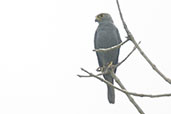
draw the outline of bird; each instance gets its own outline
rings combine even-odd
[[[121,43],[122,42],[120,36],[119,32],[117,28],[114,24],[112,17],[107,13],[101,13],[96,16],[95,22],[98,22],[98,26],[95,33],[94,40],[94,45],[95,49],[106,48],[108,48],[116,45]],[[98,61],[99,67],[103,67],[112,63],[112,65],[114,65],[118,63],[118,59],[120,50],[120,48],[118,48],[108,51],[96,51],[96,53]],[[110,87],[112,86],[107,85],[107,94],[109,103],[114,104],[115,102],[115,93],[114,88]],[[114,80],[110,74],[111,73],[108,73],[103,75],[104,79],[108,81],[113,84],[114,82]],[[116,69],[115,68],[114,73],[116,73]]]

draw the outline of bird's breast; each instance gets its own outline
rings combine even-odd
[[[97,48],[108,48],[117,44],[117,37],[114,30],[109,30],[111,29],[107,30],[99,30],[97,33],[97,34],[96,38],[97,36],[96,40]]]

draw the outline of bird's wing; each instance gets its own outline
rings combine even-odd
[[[98,61],[100,67],[103,67],[103,65],[101,61],[100,62],[100,58],[99,53],[96,52],[97,57]],[[95,33],[94,44],[96,50],[97,48],[97,42],[96,44],[97,36],[97,30]]]
[[[121,43],[122,42],[118,29],[116,27],[116,32],[118,37],[118,41],[120,42],[117,43]]]

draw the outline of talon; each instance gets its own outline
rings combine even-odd
[[[99,67],[95,70],[98,72],[103,71],[103,67]]]
[[[105,71],[104,70],[104,67],[100,67],[101,72]]]
[[[101,70],[101,67],[99,67],[95,70],[98,72],[102,71]]]

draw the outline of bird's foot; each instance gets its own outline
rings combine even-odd
[[[105,69],[103,67],[99,67],[95,70],[98,72],[101,72]]]
[[[113,64],[113,61],[111,61],[107,66],[107,68],[111,68]]]

